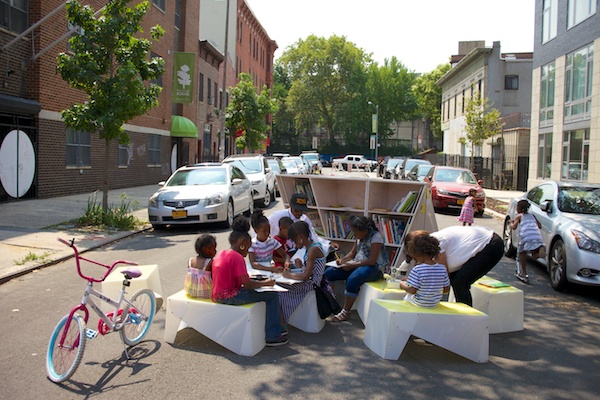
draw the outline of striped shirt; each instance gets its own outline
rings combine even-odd
[[[257,262],[271,262],[273,256],[273,252],[282,246],[278,241],[271,237],[270,237],[265,241],[261,243],[256,237],[252,239],[252,244],[248,251],[254,254]]]
[[[443,288],[450,285],[450,282],[446,267],[441,264],[436,264],[432,265],[426,264],[418,264],[410,272],[406,283],[418,291],[412,296],[410,296],[410,300],[413,304],[424,307],[436,307],[441,300],[443,293]]]

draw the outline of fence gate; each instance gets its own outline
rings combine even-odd
[[[527,191],[527,186],[529,167],[529,157],[518,157],[518,165],[517,186],[516,190],[523,191]]]

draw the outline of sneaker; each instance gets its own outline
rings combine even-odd
[[[281,336],[287,336],[289,332],[287,328],[282,328],[281,331]]]
[[[289,340],[284,336],[283,335],[278,338],[273,340],[267,340],[266,342],[266,346],[271,347],[281,346],[284,345],[288,344]]]
[[[516,277],[522,282],[526,284],[530,284],[529,278],[528,275],[525,275],[523,276],[519,274],[515,274]]]

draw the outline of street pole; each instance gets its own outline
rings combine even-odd
[[[226,126],[225,115],[225,104],[227,96],[226,94],[227,88],[226,84],[227,80],[228,56],[228,40],[229,22],[230,0],[226,0],[225,33],[224,54],[222,87],[223,89],[220,106],[220,125],[219,148],[219,161],[221,162],[225,157],[225,130]],[[218,99],[218,93],[214,94]]]
[[[374,105],[376,109],[375,122],[375,160],[377,164],[379,162],[378,157],[378,145],[379,147],[378,138],[379,125],[378,120],[379,120],[378,116],[378,112],[379,106],[370,101],[368,101],[369,106],[370,105]]]

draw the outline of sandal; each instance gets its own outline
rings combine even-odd
[[[338,314],[332,317],[331,316],[331,321],[334,322],[339,322],[346,321],[348,318],[348,312],[344,309],[342,309]]]
[[[514,275],[521,281],[526,284],[530,284],[529,280],[528,275],[524,275],[524,276],[518,274],[518,273]]]

